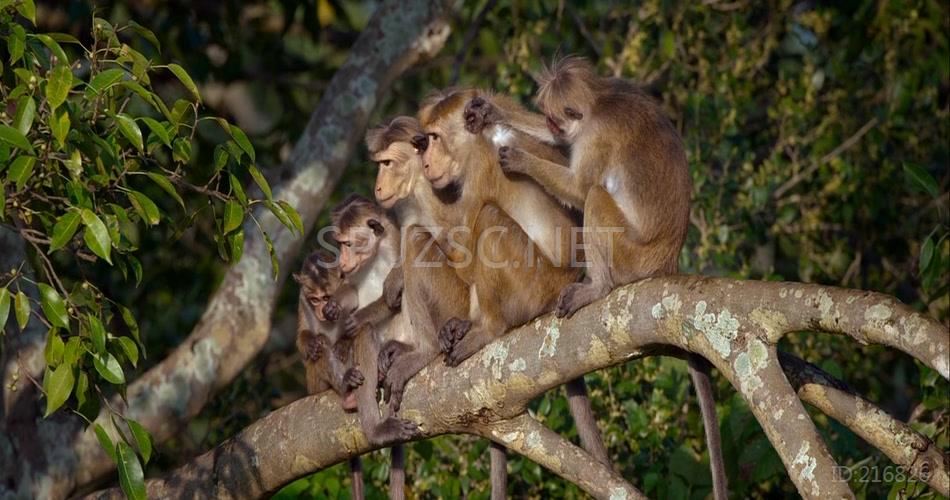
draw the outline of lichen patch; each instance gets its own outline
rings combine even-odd
[[[482,354],[482,365],[487,368],[491,367],[492,375],[496,380],[500,380],[502,376],[502,369],[508,356],[508,347],[502,343],[494,343],[487,347]]]
[[[514,372],[523,372],[526,368],[526,363],[524,359],[519,357],[510,363],[508,366],[509,371]]]
[[[694,329],[701,331],[714,349],[725,359],[729,357],[732,349],[731,342],[737,338],[739,322],[727,309],[723,309],[718,315],[714,313],[706,313],[707,303],[701,299],[696,305],[692,320]]]
[[[557,343],[560,333],[559,328],[560,320],[552,320],[546,329],[546,333],[542,341],[538,355],[539,359],[541,359],[546,355],[549,357],[554,357],[557,349]]]
[[[609,500],[627,500],[628,496],[627,492],[623,488],[615,487],[610,490]]]
[[[754,338],[749,341],[747,350],[738,354],[733,364],[735,370],[738,377],[741,391],[748,399],[759,388],[763,385],[759,372],[768,366],[769,359],[767,346],[760,340]]]
[[[808,454],[810,447],[810,442],[806,440],[802,442],[800,449],[795,458],[792,464],[801,466],[799,473],[799,479],[809,482],[812,488],[811,494],[816,496],[820,495],[820,490],[819,486],[815,480],[814,472],[817,465],[816,459]]]

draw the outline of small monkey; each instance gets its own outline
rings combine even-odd
[[[466,107],[466,122],[471,125],[500,124],[516,128],[546,141],[570,146],[569,168],[536,156],[518,147],[499,148],[499,163],[505,172],[530,176],[567,207],[583,211],[585,249],[589,264],[586,281],[570,284],[561,291],[555,313],[559,317],[569,317],[582,307],[605,296],[615,287],[653,276],[675,274],[678,270],[678,259],[689,224],[691,182],[685,150],[678,132],[657,103],[636,86],[622,79],[600,77],[589,62],[579,57],[567,57],[556,62],[536,76],[539,87],[535,100],[545,117],[544,128],[534,115],[493,105],[488,99],[474,99]],[[689,365],[700,403],[710,452],[716,498],[727,496],[715,411],[707,365],[698,356],[689,356]]]
[[[361,319],[347,322],[348,330],[353,330],[356,362],[360,373],[368,381],[356,389],[357,409],[362,429],[369,442],[375,445],[392,444],[392,463],[390,471],[390,498],[398,499],[404,498],[404,448],[399,442],[418,436],[418,427],[413,422],[396,418],[393,411],[384,419],[380,417],[377,389],[380,378],[379,362],[386,348],[390,356],[395,356],[401,346],[411,344],[412,329],[407,316],[398,312],[401,300],[384,297],[385,284],[401,271],[397,267],[400,251],[400,232],[394,221],[376,204],[361,196],[351,195],[331,211],[331,224],[334,229],[334,238],[340,246],[339,264],[346,283],[355,289],[358,305],[369,304],[351,315],[358,317],[367,310],[372,311]],[[398,288],[390,284],[388,288]]]
[[[356,411],[356,397],[353,390],[364,383],[361,373],[353,368],[353,357],[352,340],[343,336],[343,329],[338,321],[341,310],[327,307],[331,300],[331,296],[337,296],[345,303],[351,303],[356,292],[343,283],[343,277],[331,254],[325,251],[315,251],[306,258],[299,273],[294,273],[293,278],[300,286],[298,302],[298,323],[296,344],[305,367],[308,394],[317,394],[331,389],[342,398],[342,406],[345,411]],[[349,461],[354,499],[362,499],[364,494],[361,458],[353,457]]]

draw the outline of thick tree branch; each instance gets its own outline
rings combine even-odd
[[[531,399],[580,375],[639,357],[682,349],[705,356],[727,377],[747,401],[790,470],[790,475],[803,497],[851,496],[847,483],[835,480],[833,460],[780,367],[774,345],[784,332],[827,328],[859,339],[900,347],[945,373],[949,340],[942,325],[882,294],[813,285],[691,277],[646,280],[619,288],[603,300],[585,308],[567,321],[546,316],[515,330],[452,370],[435,362],[409,382],[401,415],[418,423],[425,438],[447,433],[484,433],[494,425],[520,417]],[[340,413],[338,397],[328,394],[302,399],[265,417],[223,444],[159,480],[149,481],[150,491],[166,497],[193,494],[253,498],[269,493],[290,481],[370,450],[355,417]],[[589,481],[569,460],[553,470],[572,481]],[[886,443],[912,455],[913,440]],[[828,407],[831,416],[840,411],[840,401]]]
[[[199,412],[218,389],[227,385],[260,350],[267,340],[274,300],[302,241],[265,210],[254,214],[272,239],[280,266],[281,280],[273,281],[269,252],[256,228],[246,227],[247,240],[241,261],[230,268],[196,328],[176,350],[128,387],[128,405],[116,398],[112,405],[143,424],[159,443],[175,433],[179,427]],[[395,78],[417,61],[440,51],[448,34],[443,1],[405,3],[392,0],[381,3],[364,29],[343,66],[336,72],[306,128],[274,186],[274,196],[296,207],[306,227],[311,227],[360,139],[371,112]],[[79,420],[54,418],[35,422],[42,439],[34,439],[33,446],[42,445],[42,456],[22,470],[27,471],[16,486],[23,495],[59,498],[107,473],[115,467],[100,447],[91,427],[79,432]],[[117,437],[108,415],[102,413],[96,421]],[[63,445],[76,431],[78,435],[70,445]]]

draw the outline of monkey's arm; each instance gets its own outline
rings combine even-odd
[[[537,157],[521,149],[504,147],[499,149],[499,161],[502,168],[507,172],[515,172],[522,173],[531,177],[553,196],[569,207],[583,210],[586,193],[579,185],[575,176],[571,169]]]
[[[382,296],[373,302],[355,311],[346,318],[344,334],[348,337],[353,337],[362,327],[374,327],[393,316],[401,307],[401,300],[404,283],[403,267],[395,267],[390,272],[384,282]]]
[[[504,94],[494,94],[488,101],[497,108],[497,112],[489,115],[495,123],[507,125],[536,139],[549,144],[554,144],[558,142],[551,132],[547,125],[547,119],[543,114],[531,112],[523,107],[519,102]]]
[[[539,140],[522,131],[513,129],[510,138],[505,145],[514,148],[518,148],[523,150],[527,153],[541,159],[566,167],[569,163],[569,158],[561,148]],[[497,144],[499,147],[503,144]]]

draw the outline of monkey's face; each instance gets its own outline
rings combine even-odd
[[[546,117],[547,125],[553,136],[559,140],[568,144],[573,144],[576,140],[582,127],[585,115],[580,106],[572,106],[568,105],[558,109],[545,109],[543,110]]]
[[[423,162],[423,172],[426,179],[437,189],[444,189],[459,177],[460,171],[459,163],[450,154],[450,147],[446,142],[446,138],[450,136],[438,125],[426,129],[428,144],[422,156]]]
[[[422,169],[422,156],[419,150],[412,145],[404,142],[395,142],[376,155],[374,159],[378,166],[378,170],[374,194],[377,202],[385,209],[391,209],[398,201],[407,198],[411,192],[416,176]]]
[[[366,218],[349,228],[342,228],[336,235],[336,239],[340,246],[339,268],[345,276],[358,272],[362,265],[375,255],[384,232],[382,224],[376,218]]]

